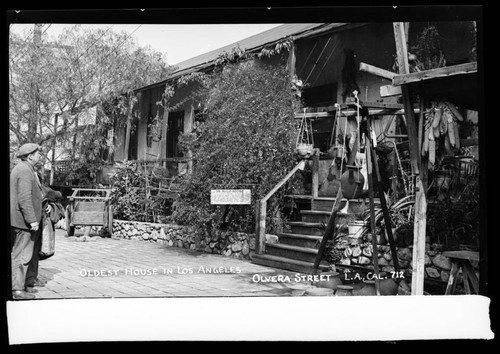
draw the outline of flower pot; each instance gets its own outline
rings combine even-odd
[[[363,190],[365,179],[360,171],[361,167],[350,165],[346,165],[347,170],[341,175],[340,180],[342,190],[342,194],[344,198],[351,199],[356,199],[360,197]]]
[[[311,288],[306,290],[306,294],[309,296],[333,296],[333,289],[327,288]]]
[[[379,284],[379,288],[381,296],[382,295],[397,295],[398,291],[398,285],[393,279],[389,278],[387,279],[380,279]]]
[[[332,272],[323,272],[319,274],[324,278],[328,278],[328,280],[321,280],[313,284],[321,288],[327,288],[331,289],[335,291],[336,290],[338,285],[342,285],[343,284],[339,274],[340,273],[331,271]],[[329,274],[329,277],[325,277],[328,276]]]
[[[354,238],[358,238],[362,235],[362,231],[365,224],[365,221],[361,220],[362,221],[353,221],[348,224],[348,231],[349,237]]]
[[[304,289],[292,289],[291,292],[291,296],[303,296],[306,292],[306,290]]]
[[[375,281],[373,280],[364,280],[363,282],[363,286],[358,290],[357,295],[360,296],[375,296],[377,295],[375,285]]]
[[[335,294],[335,296],[353,296],[353,288],[352,286],[344,285],[338,285]]]

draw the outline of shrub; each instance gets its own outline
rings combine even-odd
[[[253,232],[255,224],[255,202],[267,194],[293,167],[296,162],[293,155],[296,133],[294,114],[300,103],[292,91],[292,84],[284,65],[270,67],[258,65],[247,65],[248,63],[228,64],[222,70],[205,77],[197,94],[204,104],[203,119],[195,123],[195,128],[192,134],[180,136],[180,146],[191,153],[193,158],[193,174],[181,182],[181,196],[177,201],[173,216],[174,222],[208,228],[223,226],[234,231]],[[237,189],[247,188],[252,190],[252,205],[215,206],[210,204],[210,190],[215,189]],[[279,226],[280,220],[279,204],[283,201],[278,197],[269,201],[268,210],[270,230]],[[281,196],[287,190],[280,190]]]
[[[151,170],[146,170],[136,163],[126,161],[117,164],[115,172],[110,178],[112,190],[111,199],[113,207],[113,216],[119,219],[133,221],[156,222],[160,218],[165,216],[168,200],[160,197],[147,186],[156,185],[157,179],[162,177],[162,168],[158,168]]]

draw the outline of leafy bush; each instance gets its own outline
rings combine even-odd
[[[255,225],[255,202],[267,194],[293,167],[296,162],[293,155],[296,133],[294,114],[300,103],[291,90],[291,81],[284,65],[271,67],[246,62],[238,64],[226,64],[222,70],[207,76],[201,81],[201,88],[197,93],[199,100],[204,103],[203,120],[195,123],[193,133],[180,136],[179,143],[184,150],[191,153],[193,158],[193,174],[181,182],[181,197],[177,200],[175,210],[172,216],[175,222],[205,228],[220,227],[221,224],[232,231],[253,232]],[[215,189],[252,189],[252,205],[216,206],[210,204],[210,190]],[[279,196],[269,201],[268,210],[270,230],[280,225],[279,204],[283,201]]]
[[[479,242],[480,230],[479,180],[477,176],[467,181],[467,183],[455,187],[452,193],[445,193],[444,197],[428,207],[427,218],[427,230],[431,237],[431,242],[444,244],[446,249],[457,249],[460,244],[476,247]]]
[[[113,216],[118,219],[134,221],[156,222],[159,217],[165,216],[165,212],[167,201],[165,198],[155,198],[151,190],[148,186],[155,185],[155,176],[162,176],[162,168],[157,168],[149,171],[132,162],[126,161],[117,164],[115,172],[110,178],[112,189],[111,200],[113,207]]]

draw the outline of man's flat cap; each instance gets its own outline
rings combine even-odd
[[[25,156],[34,152],[38,149],[40,149],[40,147],[38,144],[32,143],[26,143],[20,147],[18,153],[17,152],[17,157],[20,157]]]

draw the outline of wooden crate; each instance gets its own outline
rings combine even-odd
[[[78,212],[88,212],[92,211],[99,212],[104,212],[105,210],[106,204],[105,202],[101,202],[81,201],[77,201],[79,202],[75,202],[75,211]]]
[[[107,225],[106,218],[106,213],[97,211],[75,211],[72,216],[72,221],[73,225],[89,225],[93,226],[100,225]]]

